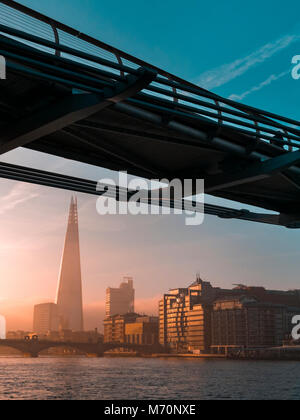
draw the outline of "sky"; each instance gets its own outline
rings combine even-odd
[[[291,78],[292,56],[300,54],[300,3],[290,0],[284,8],[281,1],[257,1],[247,2],[217,0],[213,2],[188,1],[171,0],[144,2],[134,0],[107,2],[95,0],[53,0],[49,1],[23,0],[22,3],[177,75],[224,96],[299,120],[299,106],[300,82]],[[186,227],[182,216],[99,216],[96,211],[96,198],[78,193],[83,282],[86,328],[101,327],[104,311],[105,288],[118,286],[123,276],[130,275],[134,277],[136,292],[136,309],[141,312],[155,314],[159,297],[173,287],[185,287],[192,283],[197,273],[217,286],[230,287],[235,283],[265,286],[269,288],[290,289],[300,288],[299,269],[299,232],[282,228],[239,221],[228,221],[206,216],[204,224],[198,227]],[[0,179],[0,209],[1,225],[0,248],[0,312],[7,316],[8,329],[31,329],[33,304],[54,300],[71,193],[63,191]],[[97,180],[108,174],[108,171],[26,150],[19,149],[0,157],[2,161],[80,176]]]

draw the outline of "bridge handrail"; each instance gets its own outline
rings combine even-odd
[[[91,66],[96,77],[100,75],[105,78],[107,85],[110,80],[122,80],[127,74],[136,74],[139,67],[151,68],[157,72],[157,77],[151,85],[133,98],[126,101],[148,109],[154,109],[171,116],[186,118],[205,123],[216,129],[220,128],[237,132],[289,150],[300,147],[300,122],[233,101],[215,94],[135,57],[33,10],[14,1],[8,0],[0,0],[0,31],[14,40],[22,41],[26,44],[56,56],[57,60],[61,59],[65,61],[72,60],[78,65],[90,72]],[[1,42],[5,45],[5,38]]]

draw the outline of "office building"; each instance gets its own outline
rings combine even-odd
[[[56,304],[51,303],[38,305],[34,306],[34,331],[39,334],[45,334],[49,332],[57,332],[58,330],[83,331],[83,316],[82,287],[79,238],[77,202],[76,198],[72,197],[70,207],[67,230],[65,240],[61,263],[57,295]]]
[[[159,322],[157,317],[143,316],[136,318],[135,322],[127,323],[125,325],[125,342],[130,344],[149,345],[158,345],[158,328]]]
[[[135,291],[133,287],[133,279],[130,277],[125,277],[119,288],[108,288],[106,291],[106,315],[107,317],[115,315],[122,315],[128,313],[134,313],[134,305]]]
[[[300,290],[290,290],[286,291],[280,290],[268,290],[263,287],[257,287],[242,285],[235,285],[238,286],[229,291],[227,290],[221,295],[226,297],[231,296],[238,296],[245,295],[243,296],[253,297],[260,302],[283,305],[291,307],[300,307]],[[220,293],[218,296],[221,297]]]
[[[107,317],[104,321],[104,342],[107,343],[117,342],[118,343],[125,343],[125,326],[130,323],[135,323],[136,319],[140,317],[140,315],[135,313],[129,313],[122,315],[115,315]]]
[[[52,303],[47,303],[43,304],[35,305],[34,312],[33,331],[38,334],[46,334],[51,331],[58,331],[59,326],[58,309],[56,304]]]
[[[57,301],[60,329],[76,331],[83,331],[83,313],[82,288],[80,254],[79,238],[77,200],[72,197],[71,201],[68,224],[64,247],[61,264],[57,297]]]
[[[180,352],[197,351],[203,353],[209,352],[211,339],[211,302],[215,295],[214,290],[210,283],[204,282],[198,277],[196,282],[187,288],[172,289],[168,294],[164,295],[159,304],[159,342],[162,346],[166,347],[175,352]]]
[[[50,332],[42,338],[48,341],[60,342],[85,343],[96,343],[103,342],[103,335],[98,333],[97,329],[90,331],[77,331],[63,330],[54,332],[54,331]]]
[[[205,353],[226,346],[240,346],[249,347],[281,345],[283,341],[292,329],[291,318],[300,311],[300,294],[298,290],[287,291],[273,290],[267,290],[263,287],[251,287],[239,285],[232,289],[223,289],[216,287],[198,277],[195,283],[187,288],[171,289],[169,293],[164,295],[159,304],[159,341],[161,345],[175,352],[194,352]]]
[[[292,330],[292,321],[293,316],[299,313],[299,308],[294,308],[279,304],[267,302],[259,302],[256,298],[244,296],[230,298],[217,300],[213,305],[212,314],[212,348],[213,352],[225,352],[233,348],[246,348],[244,349],[266,347],[281,346]]]

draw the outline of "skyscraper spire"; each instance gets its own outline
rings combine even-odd
[[[78,223],[77,198],[72,196],[71,200],[67,230],[61,264],[57,297],[58,310],[61,328],[76,331],[83,331],[83,315],[82,292],[81,267],[80,260],[79,232]]]

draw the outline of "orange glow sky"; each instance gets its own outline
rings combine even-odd
[[[152,314],[156,313],[159,296],[173,287],[185,287],[193,281],[198,271],[205,280],[211,281],[214,285],[231,287],[233,283],[242,283],[250,285],[264,285],[270,288],[299,288],[299,251],[297,247],[298,232],[274,227],[237,221],[228,221],[206,216],[204,224],[198,227],[186,227],[182,216],[99,216],[96,211],[96,197],[78,194],[82,268],[86,328],[101,328],[104,309],[105,290],[108,286],[117,287],[124,275],[134,276],[138,311]],[[31,329],[33,304],[55,300],[60,261],[66,227],[68,210],[71,193],[64,191],[10,181],[0,180],[0,207],[1,225],[0,248],[0,313],[7,315],[8,329]],[[3,160],[67,173],[97,180],[108,174],[105,171],[23,150],[7,154]]]

